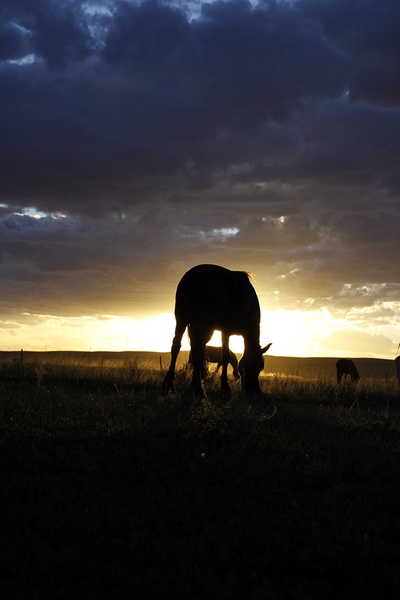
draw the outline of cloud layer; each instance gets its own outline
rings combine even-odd
[[[3,316],[23,311],[53,314],[156,314],[162,306],[172,307],[175,284],[184,271],[198,262],[212,262],[255,272],[259,293],[267,307],[278,302],[280,308],[327,308],[343,316],[353,309],[364,310],[365,323],[400,324],[396,304],[400,298],[398,265],[400,218],[399,186],[400,90],[398,67],[400,52],[400,4],[389,0],[286,0],[210,2],[179,2],[107,0],[83,3],[73,0],[5,0],[0,6],[0,238],[1,308]]]

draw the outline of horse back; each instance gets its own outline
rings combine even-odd
[[[241,334],[249,328],[259,327],[260,317],[260,308],[256,293],[249,279],[248,273],[241,271],[232,271],[216,265],[200,265],[191,269],[183,276],[178,285],[176,294],[175,313],[176,318],[187,324],[203,323],[212,328],[227,332],[231,334]]]

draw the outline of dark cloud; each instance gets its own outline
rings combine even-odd
[[[57,2],[50,0],[39,0],[33,3],[26,0],[15,0],[15,2],[3,2],[0,11],[0,17],[5,23],[5,30],[8,34],[9,48],[11,52],[6,58],[19,59],[28,54],[32,54],[44,60],[50,69],[64,69],[68,63],[84,60],[89,54],[90,37],[87,24],[80,8],[82,3],[75,0],[61,0]],[[11,31],[14,35],[11,42],[10,35]],[[4,41],[7,42],[7,34]]]
[[[335,96],[343,90],[346,60],[342,53],[321,36],[316,25],[301,17],[301,12],[273,3],[263,8],[252,8],[248,2],[215,3],[204,7],[201,18],[189,22],[187,16],[176,8],[151,2],[140,4],[116,2],[101,48],[90,39],[90,18],[78,3],[56,3],[43,0],[32,8],[27,4],[15,18],[26,30],[36,61],[28,65],[2,64],[2,112],[5,116],[4,151],[6,177],[3,182],[3,197],[26,197],[28,192],[42,207],[50,195],[53,207],[59,201],[65,207],[66,196],[70,212],[82,210],[87,199],[117,182],[145,200],[159,196],[160,188],[181,192],[189,188],[208,190],[221,172],[229,174],[231,164],[276,162],[271,152],[279,142],[277,128],[284,129],[318,99]],[[114,192],[117,201],[130,205],[133,199]],[[103,211],[109,203],[110,190],[106,190]]]
[[[353,75],[350,87],[350,96],[353,101],[366,101],[389,106],[398,106],[400,99],[400,82],[395,73],[400,51],[400,8],[397,2],[390,0],[379,2],[375,0],[367,0],[352,2],[345,0],[334,1],[330,0],[312,0],[304,5],[305,12],[312,20],[316,19],[322,26],[327,36],[334,41],[351,57],[353,65]]]
[[[140,310],[145,296],[149,312],[172,295],[177,280],[190,265],[208,260],[255,272],[265,301],[277,290],[285,307],[365,307],[399,299],[397,266],[399,218],[400,91],[397,65],[400,52],[400,4],[389,0],[328,0],[197,2],[106,0],[85,3],[72,0],[3,1],[0,8],[0,266],[7,307],[48,309],[43,297],[51,291],[58,297],[50,306],[54,314],[81,314],[86,311],[125,313]],[[26,283],[31,291],[29,301],[20,292]]]
[[[26,36],[20,28],[15,23],[9,22],[3,22],[0,26],[0,61],[13,60],[17,60],[22,58],[28,54],[29,50],[29,45],[26,40]]]

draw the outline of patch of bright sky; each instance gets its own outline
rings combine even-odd
[[[224,239],[235,236],[239,233],[239,229],[236,227],[227,227],[223,228],[213,229],[210,234],[213,237]],[[207,235],[206,233],[203,235]]]
[[[209,4],[210,0],[205,1],[203,0],[164,0],[164,5],[176,7],[177,9],[185,11],[189,20],[198,19],[201,13],[202,4]],[[104,3],[99,3],[95,1],[83,3],[83,10],[90,15],[98,15],[111,16],[114,8],[114,3],[110,0],[105,6]],[[133,4],[139,5],[143,3],[143,0],[131,0],[132,5]],[[250,0],[250,4],[253,6],[257,6],[259,4],[258,0]],[[226,2],[230,2],[232,0],[223,0]]]
[[[8,59],[6,62],[10,64],[24,65],[31,64],[35,62],[37,62],[38,58],[35,54],[30,54],[18,59]]]
[[[95,47],[101,47],[104,45],[104,41],[107,31],[104,21],[104,17],[112,17],[114,5],[110,1],[106,5],[93,2],[88,2],[82,5],[83,11],[90,17],[102,17],[102,23],[96,22],[96,20],[87,22],[87,25],[92,36],[92,41]]]
[[[83,11],[91,15],[102,15],[111,16],[113,11],[111,9],[113,5],[110,1],[106,7],[103,2],[100,4],[96,2],[87,2],[82,5]]]
[[[48,213],[43,211],[39,211],[33,207],[28,207],[23,209],[23,212],[20,213],[18,212],[13,213],[18,216],[26,216],[38,219],[49,217],[53,219],[57,219],[66,218],[66,215],[57,212],[55,213]]]
[[[179,230],[179,236],[186,238],[191,238],[199,236],[202,238],[214,238],[222,240],[225,240],[238,234],[240,230],[236,227],[231,227],[215,228],[210,231],[199,230],[195,230],[189,229],[186,226],[183,231],[180,227]]]
[[[205,1],[203,0],[167,0],[165,3],[169,5],[177,7],[177,8],[186,10],[186,11],[191,19],[198,18],[201,12],[201,8],[203,4],[209,4],[210,0]],[[252,6],[257,6],[260,2],[257,0],[249,0]],[[222,0],[227,3],[232,0]]]

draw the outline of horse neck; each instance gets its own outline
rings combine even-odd
[[[260,346],[259,339],[259,335],[253,335],[251,336],[246,336],[244,339],[244,355],[251,354],[259,350]]]

